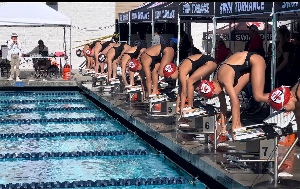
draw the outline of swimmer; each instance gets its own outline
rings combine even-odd
[[[179,76],[179,87],[176,104],[176,112],[179,112],[180,109],[182,114],[186,111],[193,111],[194,92],[195,88],[199,86],[200,81],[203,79],[208,79],[210,75],[216,70],[217,66],[215,59],[208,55],[204,55],[197,49],[194,54],[186,58],[182,61],[178,67],[172,63],[167,64],[164,68],[164,74],[165,78],[178,79]],[[188,98],[188,106],[184,108],[186,98]]]
[[[136,46],[132,47],[126,51],[124,53],[121,60],[122,73],[122,77],[125,84],[125,86],[133,86],[134,84],[134,72],[133,72],[129,70],[130,79],[130,83],[129,85],[126,79],[126,69],[130,62],[132,62],[132,58],[133,59],[139,60],[141,56],[142,53],[146,50],[146,46],[144,45],[138,45],[140,46]]]
[[[149,98],[156,96],[158,93],[158,80],[159,76],[158,73],[161,73],[161,76],[163,76],[163,67],[167,64],[172,62],[174,57],[174,48],[168,45],[163,44],[159,44],[151,47],[145,50],[144,52],[141,56],[141,63],[146,79],[146,84],[148,95]],[[153,91],[152,88],[152,84],[153,86]]]
[[[211,98],[215,95],[218,95],[220,103],[221,118],[222,132],[224,133],[226,130],[225,122],[226,118],[227,108],[225,96],[225,92],[227,93],[230,99],[231,104],[232,116],[232,137],[234,137],[237,130],[242,128],[240,117],[240,104],[238,96],[240,92],[246,85],[251,79],[253,95],[254,99],[258,102],[268,102],[268,98],[269,94],[264,93],[265,75],[266,64],[263,57],[254,52],[242,51],[244,52],[238,52],[232,55],[223,63],[219,67],[213,81],[203,80],[200,84],[200,92],[203,96],[207,98]]]

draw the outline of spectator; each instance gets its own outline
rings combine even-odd
[[[215,59],[217,64],[220,64],[224,61],[231,55],[232,55],[232,53],[230,49],[228,48],[227,47],[223,39],[221,38],[220,38],[216,40],[216,57]]]
[[[265,53],[263,45],[263,40],[259,34],[258,33],[258,28],[257,26],[252,24],[249,28],[250,36],[250,41],[248,51],[251,52],[256,52],[262,56],[264,57],[265,55]]]
[[[297,34],[294,39],[293,41],[294,47],[294,55],[292,60],[291,69],[291,83],[294,84],[297,82],[298,78],[300,78],[300,61],[299,63],[300,57],[300,34]]]
[[[291,64],[293,57],[294,49],[294,45],[290,42],[290,34],[289,30],[285,27],[281,27],[278,29],[277,36],[278,43],[277,48],[277,64],[276,71],[277,87],[281,86],[282,85],[292,85],[291,81],[291,77],[289,77],[291,74]]]
[[[160,44],[165,44],[165,40],[163,38],[159,33],[159,30],[157,29],[155,29],[154,34],[152,45],[152,46]]]
[[[11,40],[9,40],[7,46],[8,44],[8,51],[7,60],[10,61],[11,68],[10,72],[10,76],[8,80],[13,80],[14,74],[14,70],[16,73],[16,81],[21,81],[19,77],[20,73],[20,68],[19,70],[20,63],[20,59],[22,56],[21,49],[21,45],[19,41],[18,43],[18,36],[16,33],[12,33],[11,38]],[[14,69],[15,65],[16,67],[16,72]]]
[[[249,49],[250,40],[246,42],[245,45],[244,51],[248,51]]]
[[[138,32],[137,33],[137,38],[134,43],[134,46],[140,46],[147,47],[146,43],[145,36],[141,34]]]
[[[248,44],[246,42],[245,49],[245,50],[251,52],[255,52],[262,56],[263,57],[265,57],[265,53],[263,45],[263,40],[259,34],[258,33],[258,28],[256,25],[252,24],[252,25],[248,27],[249,29],[250,40]],[[262,106],[261,105],[260,103],[255,101],[253,97],[251,81],[245,87],[245,91],[248,97],[249,98],[250,98],[249,102],[248,107],[245,111],[249,114],[254,114],[260,111]],[[246,46],[249,45],[248,47]]]
[[[26,54],[39,54],[43,55],[48,56],[48,47],[43,44],[45,43],[41,40],[38,41],[38,46],[37,46],[30,52]]]
[[[191,43],[191,42],[188,35],[187,35],[185,31],[181,31],[183,32],[180,32],[180,36],[179,53],[179,60],[180,62],[187,57],[188,57],[189,52],[189,48],[190,50],[192,46]]]

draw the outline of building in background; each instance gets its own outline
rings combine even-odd
[[[78,67],[85,59],[81,57],[77,57],[75,53],[76,49],[74,47],[87,43],[85,40],[93,39],[113,34],[115,30],[115,2],[44,2],[49,6],[71,18],[72,22],[71,39],[72,39],[71,58],[71,62],[74,69],[78,69]],[[23,50],[25,54],[37,46],[39,38],[43,40],[45,44],[49,49],[49,53],[55,53],[53,52],[63,51],[63,27],[3,27],[0,31],[0,39],[1,45],[5,45],[10,36],[13,32],[17,33],[20,39],[23,43]],[[70,38],[69,28],[66,28],[66,35],[67,53],[69,56]],[[6,2],[1,2],[0,5]]]
[[[131,10],[136,8],[144,3],[145,2],[116,2],[115,13],[115,19],[118,19],[118,13],[122,13],[127,12]]]

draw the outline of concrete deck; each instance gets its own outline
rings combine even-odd
[[[199,171],[203,172],[217,181],[227,188],[232,188],[236,189],[243,188],[255,188],[260,189],[271,188],[299,188],[300,180],[300,167],[299,165],[300,161],[295,154],[300,153],[300,147],[295,147],[288,159],[284,171],[294,175],[293,176],[285,179],[280,179],[280,183],[275,187],[272,181],[272,177],[269,173],[259,174],[249,169],[246,170],[236,169],[225,170],[222,165],[227,163],[223,156],[224,152],[216,152],[213,150],[211,145],[201,144],[200,141],[191,141],[190,138],[186,138],[176,132],[175,126],[173,118],[165,118],[151,117],[147,115],[141,106],[130,106],[125,102],[123,98],[118,98],[104,95],[96,88],[92,88],[91,82],[86,82],[92,79],[88,76],[79,76],[76,71],[73,74],[73,79],[69,81],[65,81],[61,79],[49,79],[46,81],[39,80],[31,81],[30,73],[23,73],[20,77],[23,81],[25,86],[21,89],[19,86],[17,90],[29,90],[29,88],[50,87],[77,87],[77,86],[98,101],[127,120],[145,133],[159,142],[199,169]],[[248,124],[261,122],[267,116],[267,112],[260,112],[259,114],[251,116],[242,115],[243,121]],[[17,88],[13,88],[15,85],[14,81],[6,81],[6,77],[2,77],[0,80],[0,90],[13,90]],[[233,142],[235,143],[229,142],[233,149],[241,150],[245,147],[245,143]],[[282,157],[287,148],[285,147],[279,147],[280,156]]]

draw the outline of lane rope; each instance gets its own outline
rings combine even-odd
[[[83,181],[84,180],[68,182],[70,181],[58,182],[60,181],[52,182],[41,182],[23,183],[19,183],[11,184],[13,183],[6,184],[2,184],[0,185],[0,189],[5,189],[9,188],[14,189],[23,188],[34,189],[41,188],[39,189],[52,188],[66,188],[87,187],[99,187],[120,186],[131,186],[152,185],[165,185],[184,184],[188,181],[182,176],[178,177],[165,177],[147,178],[143,178],[121,179],[99,180],[91,181],[93,180],[89,180]]]
[[[124,135],[128,133],[127,131],[116,130],[114,131],[92,131],[74,132],[54,132],[36,133],[8,133],[0,134],[0,139],[17,138],[24,138],[22,139],[29,138],[35,138],[37,139],[42,138],[61,137],[69,137],[88,136],[111,136]]]

